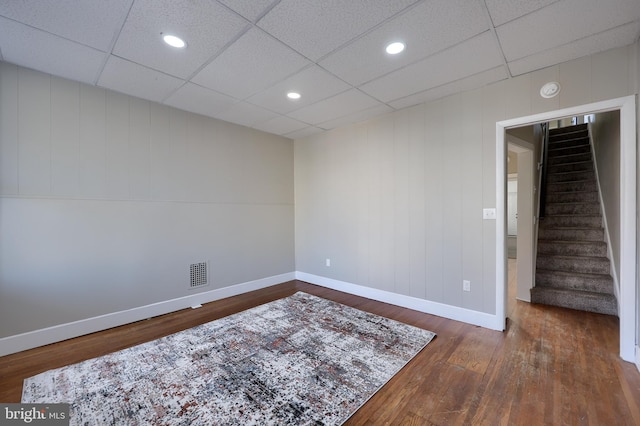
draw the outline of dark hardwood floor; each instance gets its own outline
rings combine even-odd
[[[0,358],[0,402],[20,402],[23,379],[44,371],[95,357],[147,341],[302,291],[434,331],[439,336],[350,418],[347,425],[466,425],[531,424],[640,425],[640,374],[634,365],[621,360],[618,355],[618,319],[614,317],[530,304],[510,298],[508,329],[502,333],[358,297],[298,281],[294,281],[207,304],[199,309],[188,309]]]

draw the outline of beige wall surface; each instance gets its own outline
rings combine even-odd
[[[294,271],[293,144],[291,140],[0,62],[0,304],[0,338],[137,307]],[[189,264],[205,261],[209,263],[209,286],[189,290]]]
[[[374,120],[295,141],[296,270],[319,276],[490,314],[496,313],[496,221],[482,219],[482,208],[496,207],[496,122],[634,94],[637,83],[635,45],[604,52],[496,83],[478,90],[463,93],[389,114]],[[563,90],[554,99],[543,99],[538,93],[541,86],[548,81],[559,81]],[[462,280],[471,280],[471,292],[463,292]],[[331,258],[331,267],[325,266],[325,258]]]

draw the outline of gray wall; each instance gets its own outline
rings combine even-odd
[[[482,220],[482,208],[496,206],[496,122],[633,94],[636,86],[636,46],[628,46],[575,60],[488,86],[396,112],[368,122],[295,141],[296,217],[296,270],[324,277],[495,315],[496,287],[496,221]],[[563,88],[558,97],[546,100],[538,95],[540,87],[548,81],[559,81]],[[471,292],[462,292],[462,279],[471,280]],[[325,258],[331,258],[331,267],[325,266]]]
[[[12,335],[158,302],[294,271],[293,141],[287,139],[0,62],[0,284],[0,338]],[[209,262],[211,285],[189,291],[189,264],[204,261]]]
[[[603,209],[610,241],[610,248],[612,256],[612,266],[618,278],[620,274],[620,219],[621,215],[620,206],[620,114],[618,110],[609,112],[596,114],[594,123],[592,124],[594,151],[602,200]]]

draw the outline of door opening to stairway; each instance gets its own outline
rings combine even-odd
[[[536,303],[617,316],[617,299],[615,295],[617,287],[615,242],[619,241],[617,214],[619,210],[619,174],[615,166],[619,163],[619,111],[613,111],[587,116],[578,116],[548,123],[549,130],[546,134],[541,172],[541,194],[538,212],[538,232],[536,258],[535,286],[531,290],[531,302]],[[603,191],[604,181],[609,183],[610,191]],[[584,117],[591,117],[594,121],[585,123]]]
[[[507,243],[507,149],[509,135],[520,132],[525,128],[551,122],[551,127],[579,126],[585,115],[595,114],[595,124],[572,128],[570,132],[575,134],[560,141],[547,152],[553,160],[547,166],[550,172],[548,187],[551,195],[542,197],[549,209],[537,230],[541,238],[532,237],[536,247],[531,256],[539,266],[538,274],[533,270],[531,274],[535,279],[531,294],[533,302],[546,303],[555,297],[551,304],[563,298],[578,303],[561,305],[576,309],[590,306],[592,293],[608,294],[605,301],[595,311],[605,313],[617,313],[620,318],[620,355],[626,361],[634,361],[636,340],[636,255],[635,237],[637,228],[635,223],[636,193],[635,98],[628,97],[498,122],[496,144],[498,160],[497,172],[497,284],[496,295],[498,316],[507,315],[506,282],[508,260]],[[534,140],[534,164],[538,167],[539,151]],[[536,188],[534,198],[538,201],[541,184],[534,178]],[[533,209],[535,222],[540,222],[541,213]],[[563,130],[555,130],[555,139],[562,139]],[[574,294],[564,292],[567,288],[578,292]],[[518,220],[522,215],[522,210],[518,208]]]

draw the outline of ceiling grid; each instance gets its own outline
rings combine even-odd
[[[408,0],[212,0],[59,0],[55,2],[25,1],[0,3],[0,60],[272,133],[292,137],[312,134],[441,97],[635,42],[640,34],[640,2],[636,0]],[[183,38],[188,45],[183,50],[164,45],[161,35],[169,33]],[[396,56],[385,53],[387,43],[403,41],[407,48]],[[290,100],[286,96],[291,90],[301,94],[300,99]]]

